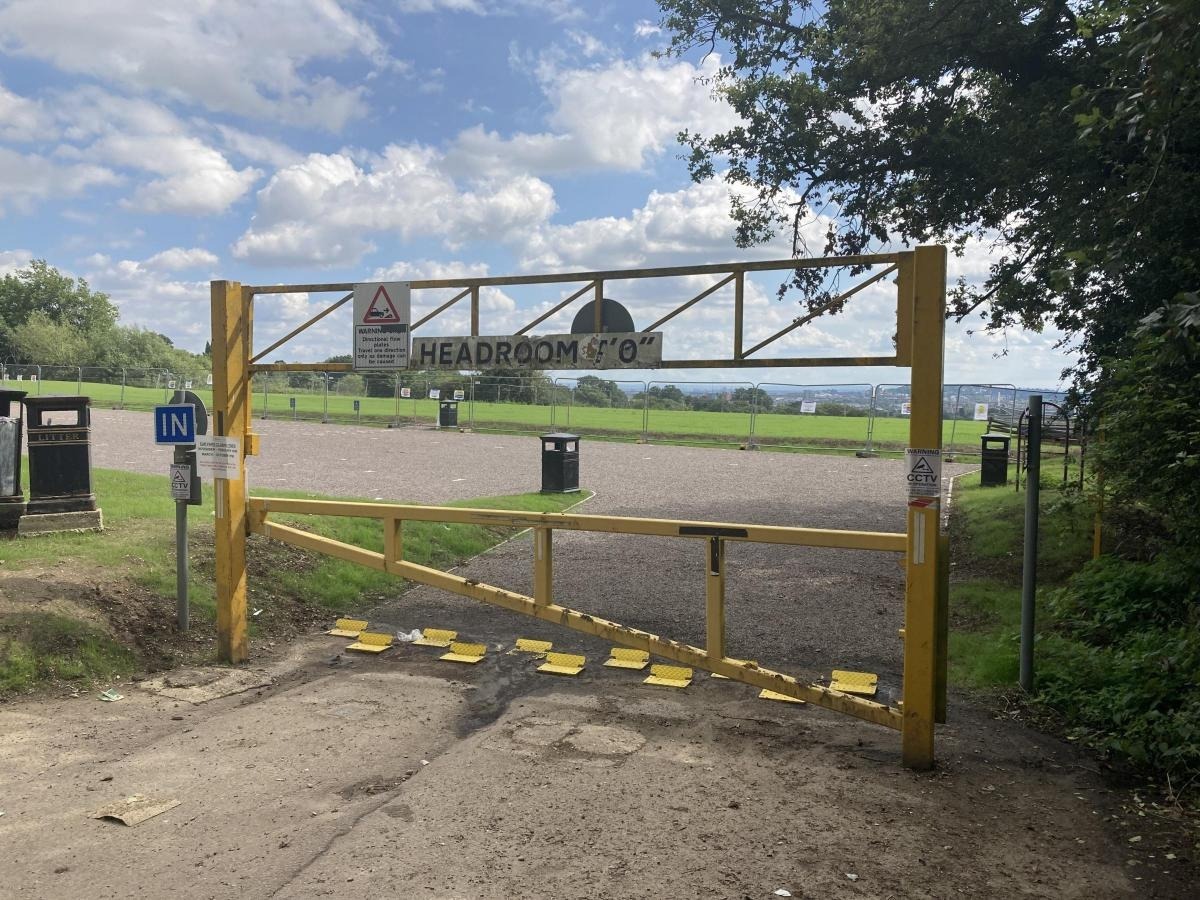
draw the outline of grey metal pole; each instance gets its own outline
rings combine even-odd
[[[1034,394],[1029,397],[1029,432],[1026,456],[1028,461],[1027,470],[1021,616],[1020,673],[1020,687],[1027,692],[1032,692],[1034,685],[1034,654],[1036,575],[1038,552],[1038,513],[1039,509],[1042,406],[1042,395]]]
[[[176,540],[177,562],[177,604],[178,626],[181,633],[189,630],[188,568],[188,505],[186,500],[176,500]]]
[[[123,410],[125,407],[125,394],[127,379],[127,374],[126,369],[122,368],[122,378],[119,402],[119,407]]]

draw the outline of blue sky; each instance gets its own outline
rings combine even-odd
[[[358,281],[711,263],[788,256],[787,242],[743,252],[734,246],[725,183],[692,184],[674,138],[683,127],[707,133],[733,124],[732,114],[701,80],[720,59],[655,59],[664,42],[656,5],[636,0],[209,0],[183,4],[122,0],[0,0],[0,272],[41,257],[112,295],[124,321],[161,331],[186,348],[200,350],[208,336],[208,280],[223,277],[258,284]],[[974,334],[959,324],[947,332],[946,380],[1054,387],[1068,358],[1052,348],[1057,334]],[[856,297],[848,314],[801,328],[779,346],[788,355],[888,354],[894,325],[894,290],[886,280]],[[672,358],[728,355],[731,298],[727,289],[667,326],[666,355]],[[512,288],[483,295],[483,333],[506,334],[520,327],[565,293]],[[707,286],[709,278],[663,284],[625,283],[608,294],[626,302],[643,324]],[[260,348],[323,307],[331,296],[294,294],[259,301],[255,337]],[[797,315],[794,303],[774,299],[775,282],[764,276],[747,290],[748,338],[769,335]],[[350,319],[337,313],[287,347],[291,359],[316,360],[349,350]],[[905,380],[906,371],[815,369],[702,376],[811,383]],[[975,279],[985,274],[990,248],[978,244],[951,264],[952,275]],[[462,314],[445,319],[437,334],[464,333]],[[568,331],[573,308],[546,323],[546,331]],[[417,312],[441,302],[429,291],[414,297]]]

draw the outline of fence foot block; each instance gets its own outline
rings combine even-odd
[[[346,618],[340,618],[336,620],[334,628],[324,633],[328,635],[343,637],[358,638],[361,632],[366,629],[368,624],[367,620],[362,620]]]
[[[618,647],[613,647],[611,651],[610,658],[602,664],[607,667],[642,670],[648,665],[650,655],[647,651]]]

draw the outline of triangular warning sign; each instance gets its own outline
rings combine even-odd
[[[177,485],[186,485],[187,482],[184,475],[181,471],[175,471],[173,478],[173,483]]]
[[[928,461],[924,457],[920,457],[912,467],[912,473],[929,474],[933,474],[932,468]]]
[[[401,324],[401,319],[384,285],[380,285],[363,316],[363,324]]]

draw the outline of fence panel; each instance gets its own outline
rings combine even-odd
[[[555,378],[554,383],[561,393],[561,399],[554,407],[554,427],[574,433],[638,441],[643,436],[645,421],[645,401],[648,384],[642,381],[601,379],[593,376]]]
[[[472,428],[481,431],[496,431],[510,433],[543,433],[554,429],[555,405],[566,401],[567,391],[556,387],[554,383],[543,376],[533,377],[476,375],[471,379],[470,396],[473,400],[470,406],[469,415]]]
[[[754,410],[755,385],[748,382],[719,382],[651,381],[644,397],[646,407],[646,440],[725,445],[749,444]]]
[[[828,449],[861,450],[867,446],[874,387],[869,384],[798,385],[778,383],[762,383],[757,386],[752,443],[757,446],[774,446],[798,449]]]
[[[949,454],[962,455],[979,455],[981,448],[980,436],[986,431],[989,420],[1002,422],[1010,428],[1016,424],[1020,412],[1016,407],[1017,388],[1010,384],[960,384],[946,386],[944,393],[944,419],[950,423],[949,434],[945,440],[945,449]]]

